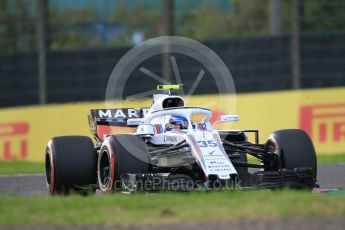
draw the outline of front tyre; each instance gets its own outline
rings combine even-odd
[[[265,171],[273,171],[281,169],[309,168],[313,170],[312,171],[313,179],[316,180],[317,176],[317,162],[316,153],[312,142],[310,138],[306,132],[302,130],[296,129],[289,129],[285,130],[280,130],[275,132],[271,134],[266,143],[265,148],[268,153],[273,153],[278,157],[273,161],[265,163]]]
[[[123,179],[127,176],[127,173],[134,174],[148,174],[151,170],[150,157],[144,141],[140,137],[130,134],[118,134],[106,138],[100,150],[98,160],[98,182],[101,192],[110,192],[114,190],[118,190],[122,188]]]
[[[73,189],[76,193],[85,194],[86,190],[82,188],[86,188],[92,184],[96,184],[96,169],[97,159],[92,140],[88,137],[82,136],[63,136],[59,137],[55,137],[50,140],[46,148],[45,158],[46,178],[47,189],[50,195],[60,194],[67,195]]]

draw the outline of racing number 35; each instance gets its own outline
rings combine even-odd
[[[206,141],[198,141],[199,148],[200,147],[217,147],[217,143],[213,140],[208,140]]]

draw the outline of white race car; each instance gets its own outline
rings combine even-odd
[[[183,190],[255,187],[262,188],[279,188],[287,186],[294,188],[315,188],[316,184],[317,166],[315,150],[309,137],[304,131],[295,129],[281,130],[272,133],[264,144],[258,144],[258,130],[214,130],[210,122],[212,112],[206,108],[192,107],[186,107],[183,98],[176,95],[175,91],[180,85],[164,85],[157,88],[166,93],[153,94],[153,103],[151,107],[137,110],[132,108],[104,109],[94,109],[89,116],[89,124],[91,132],[96,140],[95,145],[89,137],[83,136],[64,136],[52,138],[48,143],[45,154],[47,186],[50,194],[67,194],[72,190],[82,193],[98,189],[104,192],[119,190],[134,191]],[[240,118],[236,115],[223,115],[219,122],[233,122]],[[247,163],[248,154],[260,160],[260,164]],[[114,134],[119,130],[123,132],[128,127],[135,129],[133,133],[121,134]],[[249,142],[247,136],[250,132],[256,134],[255,143]],[[257,168],[256,172],[249,173],[248,168]]]

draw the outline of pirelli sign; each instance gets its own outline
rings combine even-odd
[[[341,142],[345,142],[345,100],[344,103],[338,103],[316,104],[304,105],[300,107],[300,128],[304,129],[310,136],[313,140],[321,144],[328,144],[326,143],[338,144]]]

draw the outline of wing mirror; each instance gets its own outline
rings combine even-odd
[[[214,128],[217,123],[224,122],[232,122],[239,121],[240,118],[239,115],[221,115],[220,120],[216,121],[213,125],[212,128]]]
[[[221,115],[221,117],[220,121],[223,122],[232,122],[239,121],[240,119],[239,115]]]

